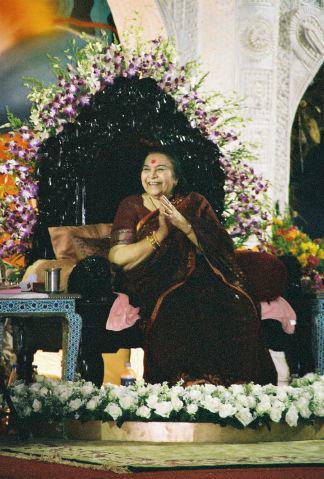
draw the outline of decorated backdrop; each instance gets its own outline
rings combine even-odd
[[[200,90],[206,76],[195,61],[180,65],[172,42],[158,38],[148,43],[142,42],[139,32],[132,32],[137,38],[137,46],[109,42],[106,35],[93,39],[86,39],[85,48],[79,48],[73,41],[67,55],[67,66],[52,58],[52,68],[57,77],[57,81],[46,86],[36,81],[30,83],[31,90],[28,97],[32,104],[29,121],[24,124],[11,114],[10,119],[14,131],[2,140],[3,155],[0,164],[0,170],[4,187],[1,199],[0,217],[1,233],[0,255],[4,257],[30,250],[34,231],[37,226],[36,255],[51,255],[46,232],[48,226],[63,224],[78,224],[91,221],[91,211],[98,213],[98,206],[109,215],[101,220],[111,221],[118,201],[138,187],[135,181],[141,160],[141,147],[157,143],[175,148],[179,155],[184,172],[192,188],[204,194],[215,208],[239,248],[252,238],[264,245],[269,240],[271,208],[267,194],[268,183],[255,173],[249,162],[253,157],[253,149],[239,138],[243,123],[239,115],[240,107],[237,98],[227,98],[218,93],[207,95]],[[92,171],[96,171],[95,178],[103,177],[104,183],[89,185]],[[321,261],[321,249],[318,245],[315,256]],[[104,202],[109,190],[109,206]],[[64,197],[63,210],[59,200]]]
[[[253,153],[237,138],[241,120],[237,115],[238,105],[234,99],[228,99],[216,94],[207,97],[199,92],[204,78],[198,64],[193,62],[181,66],[177,61],[173,43],[160,39],[144,44],[139,40],[136,48],[131,48],[126,44],[109,44],[105,35],[98,39],[89,40],[83,49],[78,49],[74,42],[68,55],[70,61],[65,69],[56,59],[52,66],[57,75],[57,82],[46,86],[34,82],[29,95],[32,105],[29,123],[24,126],[16,117],[9,118],[15,130],[4,144],[8,156],[1,166],[3,172],[15,177],[20,192],[24,188],[24,195],[20,195],[17,207],[13,209],[9,204],[13,198],[13,194],[7,194],[2,201],[2,217],[3,233],[10,233],[11,239],[2,241],[2,253],[7,254],[28,249],[34,225],[35,211],[29,200],[39,197],[39,168],[45,167],[46,158],[57,154],[63,143],[69,144],[69,154],[73,148],[89,148],[93,136],[100,122],[108,124],[101,132],[100,146],[108,147],[112,142],[127,143],[131,146],[141,141],[167,142],[183,150],[182,159],[183,168],[192,183],[205,190],[210,201],[223,216],[225,224],[240,243],[252,234],[262,236],[268,217],[265,193],[267,189],[267,183],[256,175],[247,162]],[[142,116],[142,122],[152,114],[160,118],[159,125],[149,131],[138,122]],[[25,212],[24,221],[15,220],[13,215],[23,208]],[[224,206],[221,196],[224,173],[226,177]],[[87,159],[82,153],[77,156],[85,167]],[[74,172],[65,170],[66,175],[73,175],[79,166],[74,162]],[[185,154],[189,148],[196,149],[195,155]],[[22,146],[16,138],[21,138],[27,143]],[[101,160],[99,150],[96,160],[98,164]],[[64,164],[57,167],[64,169]]]

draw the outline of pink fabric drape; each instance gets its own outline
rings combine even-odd
[[[139,312],[139,307],[135,307],[129,304],[129,298],[127,294],[121,293],[115,293],[118,295],[111,308],[108,317],[106,325],[106,330],[119,331],[133,326],[140,317]]]
[[[279,297],[274,300],[267,302],[261,302],[261,320],[274,319],[280,321],[283,329],[285,333],[289,334],[293,334],[295,329],[296,321],[296,313],[287,301],[283,297]]]

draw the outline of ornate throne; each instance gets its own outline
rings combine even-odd
[[[45,141],[41,148],[39,167],[37,173],[39,180],[39,219],[33,238],[32,248],[28,254],[27,259],[29,265],[40,259],[51,260],[55,258],[48,227],[106,224],[112,223],[117,206],[123,197],[140,191],[140,168],[149,144],[172,147],[181,161],[183,172],[192,190],[201,192],[209,201],[219,216],[222,212],[224,195],[224,174],[219,164],[219,152],[217,146],[205,138],[198,129],[192,127],[183,113],[179,111],[173,98],[161,90],[153,79],[118,78],[115,83],[94,96],[89,106],[84,107],[76,122],[67,124],[61,133]],[[83,323],[80,356],[80,373],[84,378],[100,384],[103,378],[102,352],[114,352],[121,348],[137,347],[141,345],[141,333],[136,326],[118,333],[105,330],[107,314],[115,297],[107,282],[89,295],[83,294],[78,303],[78,311],[82,317]],[[30,371],[33,354],[37,349],[58,350],[61,344],[61,334],[56,321],[46,323],[46,327],[36,317],[26,329],[15,335],[21,371]],[[100,276],[100,266],[96,274]]]

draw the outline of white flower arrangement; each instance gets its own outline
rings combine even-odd
[[[270,384],[263,386],[253,384],[235,385],[228,387],[208,385],[194,385],[183,389],[180,383],[170,388],[167,383],[150,385],[139,380],[135,385],[126,387],[108,384],[99,389],[91,383],[82,381],[57,381],[38,376],[35,383],[27,385],[19,381],[10,386],[10,394],[17,413],[21,421],[32,424],[40,421],[54,422],[63,421],[67,419],[113,421],[120,425],[125,421],[162,421],[185,422],[208,422],[223,425],[229,425],[237,428],[252,427],[256,428],[264,423],[271,427],[271,423],[285,423],[294,428],[298,423],[323,418],[324,414],[324,377],[313,373],[293,381],[289,386],[275,386]]]

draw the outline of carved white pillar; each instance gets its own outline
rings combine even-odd
[[[276,142],[273,183],[274,189],[274,198],[278,200],[282,206],[287,203],[290,171],[290,151],[291,129],[297,107],[305,91],[317,72],[324,60],[324,6],[322,1],[312,1],[280,0],[280,17],[279,44],[277,58],[278,83],[277,98],[277,110],[276,115],[277,119]]]
[[[324,0],[157,0],[168,34],[174,36],[183,61],[197,58],[197,52],[202,61],[203,70],[210,72],[204,86],[207,91],[217,90],[225,93],[234,90],[245,99],[244,115],[252,120],[243,131],[244,139],[257,145],[255,169],[271,181],[272,186],[271,195],[274,201],[278,200],[282,208],[287,204],[288,199],[290,164],[290,146],[291,128],[298,103],[324,60]]]
[[[276,54],[278,46],[279,0],[239,0],[237,10],[237,28],[238,34],[237,38],[236,59],[237,70],[236,81],[236,90],[245,101],[245,117],[250,119],[243,133],[243,138],[257,146],[256,153],[257,160],[253,165],[257,171],[273,183],[276,124],[276,99],[277,85]]]
[[[274,196],[279,202],[282,207],[287,203],[288,199],[290,168],[290,146],[291,128],[298,105],[302,97],[324,60],[324,6],[322,2],[287,0],[280,0],[280,18],[279,41],[277,60],[278,80],[277,103],[277,127],[276,136],[275,169],[273,182],[274,186]]]
[[[210,73],[205,82],[205,90],[210,91],[220,91],[224,93],[235,90],[245,99],[246,105],[244,115],[252,120],[243,131],[244,139],[258,145],[257,155],[258,159],[253,167],[272,182],[272,198],[279,201],[282,207],[287,203],[288,196],[290,165],[290,144],[291,128],[298,103],[324,60],[324,0],[122,0],[108,0],[119,34],[124,30],[127,20],[136,9],[146,38],[153,38],[161,32],[165,35],[173,36],[182,62],[195,59],[199,56],[202,62],[203,70]]]
[[[198,53],[202,61],[203,70],[209,72],[204,88],[208,91],[220,91],[226,94],[234,90],[246,99],[245,115],[253,120],[244,130],[244,139],[258,144],[257,154],[259,158],[254,167],[272,181],[273,174],[273,162],[275,146],[276,118],[276,56],[278,37],[279,11],[278,0],[198,0],[156,0],[161,10],[168,33],[174,36],[181,55],[181,60],[195,59]]]

